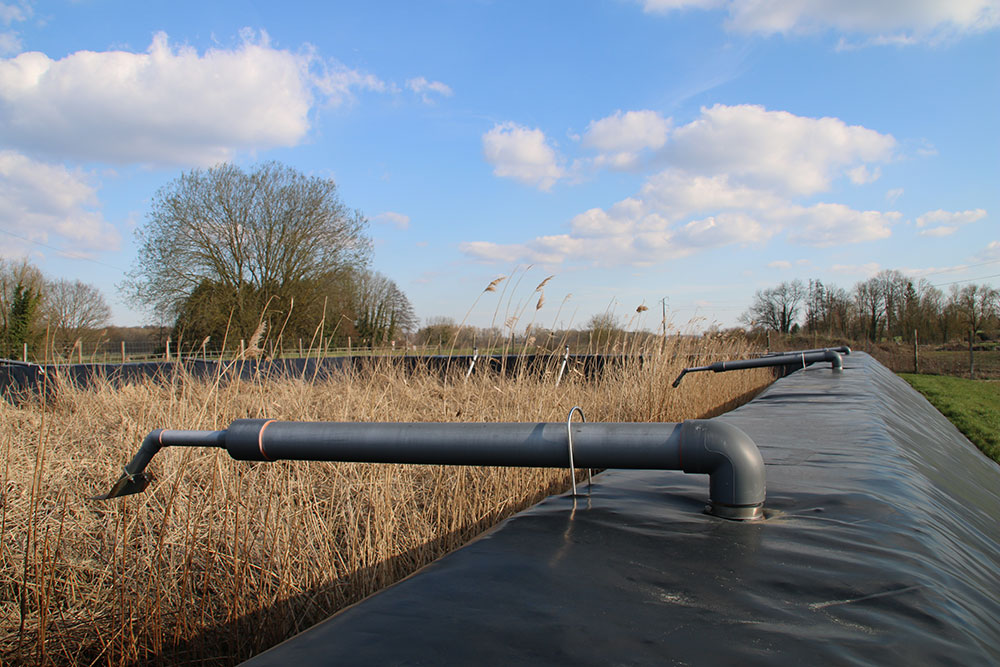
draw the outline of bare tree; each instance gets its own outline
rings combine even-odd
[[[188,299],[201,287],[201,303],[211,303],[225,312],[217,319],[229,321],[229,314],[253,311],[252,315],[236,319],[237,333],[247,336],[264,306],[276,297],[284,311],[278,314],[286,319],[294,309],[296,313],[322,307],[328,286],[336,283],[341,273],[365,266],[372,246],[366,234],[367,221],[360,213],[343,205],[333,180],[308,176],[275,162],[265,162],[246,172],[231,163],[185,173],[156,192],[145,224],[137,231],[139,250],[136,264],[123,287],[137,303],[173,320],[181,313]]]
[[[861,327],[868,339],[874,341],[878,340],[884,324],[884,308],[883,285],[882,281],[876,277],[867,280],[856,284],[854,290],[854,301],[856,306]]]
[[[753,327],[768,329],[783,333],[789,333],[798,317],[800,307],[808,292],[800,280],[795,280],[791,282],[782,282],[777,287],[757,291],[754,300],[749,309],[740,316],[740,320]]]
[[[986,322],[996,317],[1000,300],[1000,292],[987,285],[980,285],[970,284],[960,288],[956,285],[952,286],[949,302],[961,318],[966,327],[974,331],[980,331]]]
[[[99,289],[92,285],[77,280],[59,279],[45,284],[42,319],[50,327],[54,344],[63,347],[74,344],[78,340],[90,341],[96,338],[101,330],[110,323],[111,310]]]
[[[353,308],[355,315],[354,327],[359,337],[369,345],[373,346],[393,341],[400,334],[412,331],[417,321],[410,303],[405,295],[392,280],[378,272],[360,271],[354,281],[353,298]]]

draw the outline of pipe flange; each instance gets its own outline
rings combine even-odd
[[[719,503],[712,503],[705,508],[706,513],[728,520],[745,521],[757,521],[764,519],[763,504],[744,506],[736,506],[726,505]]]

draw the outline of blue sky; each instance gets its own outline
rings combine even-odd
[[[651,310],[632,326],[660,327],[659,301],[666,297],[673,323],[734,324],[756,290],[795,278],[818,278],[847,288],[882,269],[896,269],[939,285],[968,280],[1000,286],[1000,2],[996,0],[738,0],[478,1],[330,3],[197,2],[40,2],[0,0],[0,256],[27,256],[51,277],[79,278],[103,289],[119,325],[149,320],[122,299],[116,287],[135,259],[134,229],[142,223],[153,193],[186,170],[228,160],[244,165],[273,158],[307,173],[335,178],[343,200],[371,219],[375,268],[394,279],[409,297],[419,317],[463,317],[486,285],[498,275],[524,275],[517,298],[528,300],[536,283],[553,273],[537,323],[577,326],[609,307],[627,320],[643,302]],[[489,325],[496,305],[487,294],[470,317],[473,324]]]

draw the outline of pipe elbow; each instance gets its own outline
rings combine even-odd
[[[762,518],[766,489],[764,462],[756,445],[748,435],[733,425],[715,420],[687,420],[682,424],[679,449],[682,469],[685,473],[710,474],[710,504],[707,512],[723,518],[739,520],[754,520]]]
[[[834,371],[843,371],[843,362],[841,353],[837,351],[831,350],[829,354],[831,363],[831,366]]]

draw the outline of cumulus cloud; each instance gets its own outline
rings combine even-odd
[[[98,208],[97,192],[86,174],[63,166],[38,162],[16,151],[4,150],[0,152],[0,228],[33,241],[47,243],[52,235],[71,241],[77,250],[101,250],[118,249],[120,236],[116,229],[104,219]]]
[[[429,81],[424,77],[417,77],[406,80],[406,87],[413,92],[420,96],[423,102],[429,104],[434,102],[433,94],[439,95],[445,97],[451,97],[453,93],[452,89],[447,85],[439,81]]]
[[[806,34],[832,30],[846,34],[867,36],[865,44],[903,46],[925,42],[930,42],[993,29],[1000,25],[1000,3],[996,0],[883,0],[876,2],[845,2],[841,0],[643,0],[645,11],[662,13],[686,9],[724,9],[727,13],[726,28],[736,32],[768,35],[779,34]],[[842,47],[859,46],[842,40]]]
[[[870,181],[879,169],[872,163],[890,160],[897,143],[892,137],[864,127],[850,126],[835,118],[808,118],[748,105],[718,106],[702,109],[699,118],[670,132],[661,124],[661,133],[639,131],[654,125],[652,116],[618,113],[590,124],[583,144],[601,150],[639,150],[663,142],[656,155],[670,165],[649,177],[635,194],[608,207],[589,209],[570,219],[568,234],[541,237],[518,244],[502,245],[479,240],[461,245],[463,251],[477,260],[557,264],[568,261],[605,265],[645,265],[728,245],[757,246],[782,233],[791,243],[819,247],[874,241],[889,237],[902,215],[894,211],[859,211],[842,204],[825,202],[802,205],[795,200],[829,190],[838,177],[856,184]],[[512,146],[506,159],[500,159],[501,149],[495,146],[493,163],[507,167],[506,175],[534,185],[550,185],[563,175],[555,154],[540,131],[507,124],[491,130],[495,143]]]
[[[746,184],[792,195],[808,195],[828,189],[832,179],[848,168],[864,163],[888,161],[892,156],[897,143],[892,136],[859,126],[849,126],[837,118],[809,118],[782,111],[769,111],[760,105],[720,105],[702,109],[700,118],[676,130],[664,153],[669,160],[691,172],[712,174],[724,172]]]
[[[405,230],[408,229],[410,222],[410,217],[404,214],[391,211],[387,211],[377,215],[373,218],[377,223],[391,225],[401,230]]]
[[[810,207],[801,207],[793,206],[777,213],[776,217],[783,220],[785,225],[789,230],[788,240],[799,244],[821,247],[871,241],[887,238],[891,235],[891,226],[903,217],[900,212],[858,211],[842,204],[821,203]]]
[[[631,111],[623,113],[619,110],[613,115],[591,122],[583,136],[582,143],[584,147],[596,150],[600,153],[594,162],[600,166],[608,165],[612,168],[630,168],[636,164],[640,152],[646,149],[659,149],[666,143],[671,124],[670,120],[652,110]]]
[[[134,163],[209,165],[230,158],[237,150],[254,150],[299,144],[309,129],[308,113],[318,97],[330,104],[342,104],[358,90],[386,90],[386,85],[375,77],[320,58],[312,50],[296,53],[271,47],[266,34],[256,36],[244,30],[241,45],[232,49],[211,49],[201,54],[192,48],[171,46],[166,33],[156,33],[146,53],[78,51],[56,60],[35,51],[0,60],[0,142],[22,151],[64,159]]]
[[[482,136],[482,142],[485,159],[495,168],[493,172],[497,177],[510,178],[543,190],[549,190],[565,173],[555,150],[550,146],[544,133],[539,128],[531,129],[511,122],[496,125]]]

